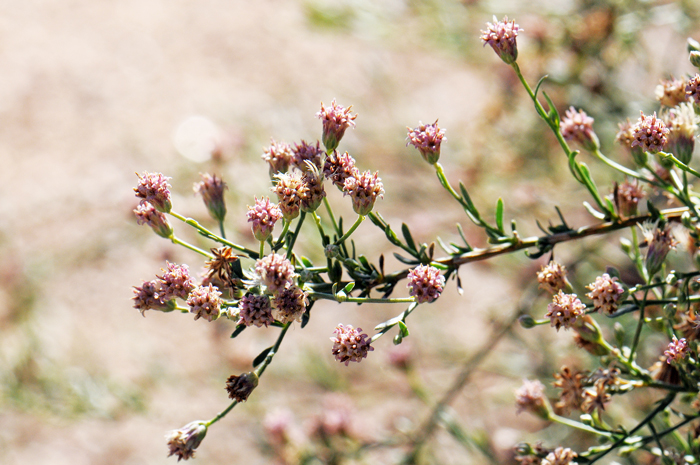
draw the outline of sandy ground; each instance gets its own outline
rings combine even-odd
[[[204,219],[207,212],[190,190],[200,172],[216,169],[229,184],[229,235],[252,246],[244,214],[254,195],[267,194],[267,169],[258,157],[270,137],[291,141],[320,136],[320,123],[313,116],[322,101],[351,105],[361,115],[343,143],[363,169],[380,170],[388,197],[378,207],[394,225],[407,221],[420,241],[431,241],[440,230],[452,228],[458,214],[416,153],[404,148],[405,126],[439,119],[448,128],[453,157],[444,162],[453,180],[470,177],[469,148],[495,85],[478,63],[494,58],[475,38],[467,53],[477,57],[476,65],[425,43],[427,25],[402,2],[338,4],[354,13],[335,28],[314,27],[311,3],[273,0],[243,1],[25,1],[0,4],[0,372],[0,464],[137,464],[166,463],[164,434],[193,420],[209,418],[228,404],[222,384],[228,375],[246,370],[257,353],[273,341],[276,331],[248,331],[234,341],[228,340],[231,322],[194,322],[189,316],[148,313],[145,319],[131,306],[132,287],[156,274],[167,258],[200,269],[202,260],[135,225],[133,218],[135,171],[161,171],[173,177],[175,209]],[[410,395],[401,376],[386,363],[392,341],[385,337],[367,362],[346,368],[333,363],[328,338],[338,321],[369,329],[402,309],[318,305],[307,329],[294,328],[254,396],[211,430],[198,455],[198,463],[269,463],[256,446],[262,434],[261,419],[274,407],[290,408],[300,431],[320,412],[319,398],[331,390],[345,391],[354,399],[357,419],[366,437],[384,436],[404,420],[420,421],[426,409]],[[441,302],[415,315],[411,338],[426,362],[420,366],[428,387],[439,393],[446,387],[460,361],[488,338],[484,322],[493,314],[510,314],[518,298],[499,271],[478,265],[461,271],[466,295],[460,298],[452,285]],[[512,415],[497,420],[489,408],[510,405],[514,372],[510,363],[493,362],[507,375],[485,375],[466,390],[455,406],[467,425],[497,431],[504,448],[519,438]],[[367,221],[357,233],[371,258],[384,251],[380,234]],[[196,161],[214,140],[220,159]],[[525,204],[533,200],[528,186],[508,194]],[[348,202],[335,192],[330,198],[350,219]],[[469,19],[480,25],[491,17],[476,8]],[[523,258],[501,261],[501,266],[533,266]],[[301,242],[310,257],[320,257],[314,241]],[[459,447],[440,435],[438,446],[460,453]],[[478,463],[457,454],[445,463]],[[179,224],[176,231],[194,242],[199,240]],[[524,370],[534,362],[516,355]]]

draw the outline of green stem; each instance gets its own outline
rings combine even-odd
[[[173,235],[172,235],[170,239],[174,243],[182,246],[188,249],[198,253],[212,260],[213,255],[199,248],[180,239]]]
[[[226,237],[224,223],[223,219],[222,218],[219,222],[219,228],[221,233],[221,237],[225,239]]]
[[[452,187],[445,175],[444,170],[442,166],[439,162],[435,162],[434,166],[436,170],[436,174],[442,186],[463,206],[466,207],[464,200]]]
[[[259,378],[271,362],[282,342],[291,323],[287,323],[283,328],[275,343],[268,353],[264,360],[254,371],[254,372]],[[204,424],[208,427],[220,420],[230,412],[239,402],[235,400],[226,408],[209,421]]]
[[[332,224],[336,232],[339,237],[341,236],[341,232],[337,223],[329,202],[327,197],[323,197],[323,202],[328,213]]]
[[[677,167],[685,172],[692,174],[700,179],[700,172],[697,171],[691,168],[676,158],[673,154],[664,152],[658,152],[661,157],[667,158],[672,160]]]
[[[257,252],[237,244],[231,242],[215,234],[202,226],[194,219],[185,217],[171,210],[169,214],[174,217],[195,228],[206,237],[227,246],[247,254],[250,258],[255,259],[259,258]]]
[[[370,342],[374,342],[377,340],[400,322],[398,321],[403,321],[418,307],[418,303],[412,302],[407,309],[397,316],[380,324],[375,327],[375,331],[380,331],[371,337]]]
[[[316,292],[312,290],[308,291],[310,297],[322,300],[332,300],[338,302],[367,303],[415,303],[415,297],[397,298],[371,298],[343,296],[341,295]]]
[[[288,246],[286,257],[288,260],[291,259],[293,252],[293,248],[297,238],[300,232],[301,227],[305,218],[306,214],[305,212],[301,212],[299,219],[291,240]]]
[[[658,183],[651,181],[642,175],[637,172],[623,166],[606,157],[598,148],[593,153],[597,158],[612,168],[617,170],[626,175],[639,180],[649,183],[658,187]]]
[[[275,243],[273,248],[273,252],[279,250],[280,246],[281,247],[288,232],[291,224],[291,219],[290,221],[284,220],[284,225],[282,233],[280,235]]]
[[[264,247],[265,243],[264,241],[260,241],[259,256],[260,258],[264,257]]]
[[[349,238],[350,236],[365,219],[366,217],[363,215],[358,215],[358,217],[356,221],[344,235],[338,239],[335,243],[335,245],[339,245],[342,244],[345,240]]]
[[[321,224],[321,220],[320,218],[314,210],[312,214],[321,237],[322,241],[323,241],[326,235]]]
[[[646,290],[642,301],[642,305],[640,305],[640,310],[639,321],[636,329],[635,334],[628,359],[630,363],[634,360],[634,356],[639,342],[641,333],[644,323],[645,312],[646,306],[646,301],[648,294],[648,290]]]

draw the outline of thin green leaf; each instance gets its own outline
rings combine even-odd
[[[350,282],[345,286],[343,290],[345,293],[349,293],[353,290],[355,286],[355,282]]]
[[[584,201],[583,204],[584,207],[591,215],[600,220],[604,220],[606,216],[605,214],[598,211],[594,208],[586,201]]]
[[[231,335],[231,338],[235,338],[243,332],[247,327],[247,326],[243,324],[239,324]]]
[[[253,367],[255,367],[261,364],[265,359],[268,354],[272,349],[273,347],[271,346],[262,351],[254,360],[253,363]]]
[[[460,190],[462,197],[462,201],[463,205],[471,211],[473,211],[475,215],[478,215],[478,212],[471,199],[466,188],[462,182],[460,182],[459,185]]]
[[[408,265],[416,265],[420,264],[420,261],[413,259],[406,258],[401,255],[397,253],[393,253],[394,257],[401,262]]]
[[[496,225],[498,229],[501,233],[503,235],[505,235],[503,224],[504,207],[504,203],[502,199],[503,198],[499,198],[497,202],[496,211]]]
[[[408,247],[413,250],[416,250],[416,246],[409,229],[406,223],[402,223],[401,229],[404,238]]]
[[[402,338],[408,337],[410,333],[406,325],[403,321],[400,321],[398,322],[400,334]]]
[[[549,107],[548,117],[553,127],[559,128],[560,120],[559,114],[555,106],[546,92],[543,91],[543,95],[547,102]]]

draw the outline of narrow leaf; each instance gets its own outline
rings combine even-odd
[[[420,264],[420,261],[413,259],[406,258],[401,255],[397,253],[393,253],[394,257],[401,262],[408,265],[416,265]]]
[[[243,332],[247,327],[247,326],[243,324],[239,324],[231,335],[231,338],[235,338]]]
[[[416,250],[416,246],[409,229],[406,223],[402,223],[401,230],[402,228],[402,233],[408,247],[412,250]]]
[[[410,333],[406,325],[403,321],[399,321],[398,323],[399,327],[399,330],[402,338],[408,337]]]
[[[499,198],[497,202],[496,211],[496,224],[498,229],[503,235],[505,234],[503,225],[504,205],[502,198]]]
[[[265,359],[268,354],[272,349],[272,346],[271,346],[262,351],[254,360],[253,363],[253,367],[255,367],[261,364]]]
[[[355,286],[355,282],[350,282],[345,286],[343,290],[345,293],[349,293],[353,290]]]

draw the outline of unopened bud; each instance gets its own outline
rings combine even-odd
[[[229,398],[236,400],[239,402],[245,401],[257,386],[259,381],[258,375],[252,371],[238,376],[233,375],[228,378],[226,385],[226,390],[229,394]]]
[[[700,68],[700,51],[691,51],[689,55],[689,60],[691,64],[697,68]]]
[[[532,328],[536,326],[536,322],[534,318],[533,318],[529,315],[521,315],[518,320],[522,328],[528,329]]]

